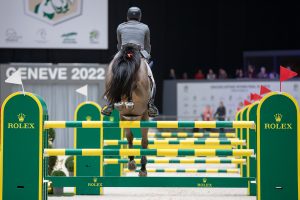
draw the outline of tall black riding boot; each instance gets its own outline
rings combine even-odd
[[[155,101],[151,98],[148,104],[148,113],[149,117],[155,117],[159,115],[159,111],[156,106],[155,106],[153,102]]]
[[[149,76],[149,77],[151,84],[151,97],[148,103],[148,113],[149,117],[155,117],[159,115],[159,111],[157,107],[154,105],[154,101],[156,92],[156,85],[153,81],[151,76]]]
[[[104,106],[101,111],[101,115],[102,114],[106,116],[110,116],[114,109],[114,108],[113,104],[109,104],[105,106]]]

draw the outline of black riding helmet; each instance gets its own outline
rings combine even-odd
[[[128,10],[127,15],[127,19],[130,20],[135,20],[139,21],[141,20],[141,16],[142,14],[140,8],[136,7],[130,7]]]

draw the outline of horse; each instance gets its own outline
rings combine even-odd
[[[151,95],[152,84],[150,78],[152,75],[148,68],[146,59],[142,57],[138,46],[131,44],[127,44],[117,53],[109,65],[105,82],[105,90],[104,95],[109,103],[113,104],[120,114],[120,119],[124,121],[149,121],[148,109],[148,105]],[[146,168],[147,160],[146,156],[141,156],[141,168],[139,171],[139,176],[147,176],[147,172]],[[148,144],[148,128],[142,128],[142,148],[147,150]],[[134,137],[130,129],[125,129],[126,136],[129,148],[133,148],[133,141]],[[136,171],[136,164],[134,160],[134,156],[129,156],[128,167],[130,171]]]

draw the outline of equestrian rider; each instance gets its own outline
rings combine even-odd
[[[119,25],[117,29],[117,40],[118,42],[117,47],[119,52],[125,44],[133,44],[137,46],[140,50],[142,56],[149,62],[151,49],[150,40],[150,31],[147,25],[141,22],[141,14],[142,16],[141,10],[137,7],[129,7],[127,14],[127,21]],[[148,75],[151,82],[152,89],[151,93],[151,97],[148,104],[148,113],[150,117],[154,117],[159,115],[159,112],[157,108],[154,104],[155,93],[156,89],[155,82],[151,70],[147,62],[148,71]],[[114,108],[112,104],[103,107],[102,114],[106,115],[110,115]]]

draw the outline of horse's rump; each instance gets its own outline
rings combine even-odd
[[[104,94],[110,103],[113,104],[121,102],[134,102],[134,109],[121,109],[119,114],[123,115],[134,116],[134,115],[139,116],[143,115],[148,108],[148,104],[150,97],[151,90],[150,87],[150,82],[148,76],[148,71],[147,66],[145,60],[141,56],[139,50],[133,46],[129,45],[123,48],[115,57],[109,66],[106,78],[105,92]]]

